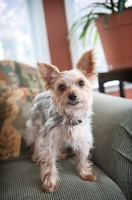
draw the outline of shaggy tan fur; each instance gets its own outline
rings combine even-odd
[[[58,188],[59,184],[59,178],[58,171],[56,165],[56,160],[62,158],[63,160],[66,156],[66,154],[61,152],[61,150],[68,146],[70,146],[76,154],[74,162],[76,166],[77,171],[81,178],[88,181],[92,181],[96,180],[96,176],[92,169],[92,165],[88,158],[90,150],[93,146],[93,138],[91,128],[92,101],[92,88],[94,83],[97,78],[97,75],[93,53],[92,50],[84,53],[81,57],[77,63],[77,68],[67,71],[60,72],[57,67],[43,63],[38,63],[38,73],[40,77],[42,84],[46,90],[50,90],[50,94],[45,92],[38,95],[34,100],[33,106],[31,110],[31,115],[30,119],[27,123],[27,133],[25,136],[28,145],[33,145],[33,154],[32,159],[40,163],[41,172],[40,174],[42,183],[42,187],[45,192],[52,192]]]

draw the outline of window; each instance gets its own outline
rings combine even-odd
[[[103,71],[107,69],[107,65],[102,46],[100,39],[99,37],[97,41],[95,46],[93,40],[96,27],[92,32],[88,33],[87,34],[84,44],[80,39],[79,41],[80,28],[78,28],[78,29],[75,33],[70,39],[71,52],[73,61],[73,66],[75,66],[76,62],[79,58],[83,51],[88,50],[94,48],[95,55],[97,62],[97,68],[99,72]],[[67,18],[68,29],[70,30],[70,28],[75,20],[80,17],[80,16],[85,14],[84,11],[80,13],[79,10],[84,7],[93,2],[93,0],[88,0],[90,1],[84,0],[69,0],[65,0],[65,6],[66,10]]]
[[[36,66],[36,62],[40,62],[45,61],[50,62],[50,58],[49,53],[47,36],[46,31],[45,21],[44,20],[43,5],[41,0],[1,0],[0,3],[0,60],[5,59],[11,59],[28,64],[33,65],[31,66]],[[39,32],[40,28],[41,26],[41,32],[40,30]]]

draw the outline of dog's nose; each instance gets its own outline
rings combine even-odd
[[[75,101],[77,99],[77,95],[74,93],[73,93],[69,95],[68,98],[73,101]]]

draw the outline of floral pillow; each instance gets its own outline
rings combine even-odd
[[[37,72],[36,68],[34,68],[28,65],[11,60],[1,60],[0,63],[0,85],[3,86],[9,85],[10,86],[14,89],[21,87],[32,88],[38,88],[42,90],[43,89],[41,84],[40,81],[39,77],[37,76]]]
[[[20,81],[18,76],[15,72],[15,62],[10,60],[3,60],[1,61],[0,62],[0,86],[10,85],[11,87],[15,89],[19,87],[20,85]]]
[[[22,157],[29,156],[29,151],[25,144],[23,139],[23,135],[25,130],[25,123],[28,119],[29,118],[30,110],[34,97],[41,92],[43,91],[38,89],[23,88],[19,88],[15,90],[14,90],[10,87],[6,86],[2,86],[1,88],[0,86],[0,114],[1,112],[0,119],[0,161],[10,160],[15,159],[19,159]]]

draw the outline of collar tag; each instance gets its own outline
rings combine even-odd
[[[81,121],[83,120],[79,120],[75,119],[76,120],[69,120],[69,125],[71,126],[75,126],[83,122]]]

